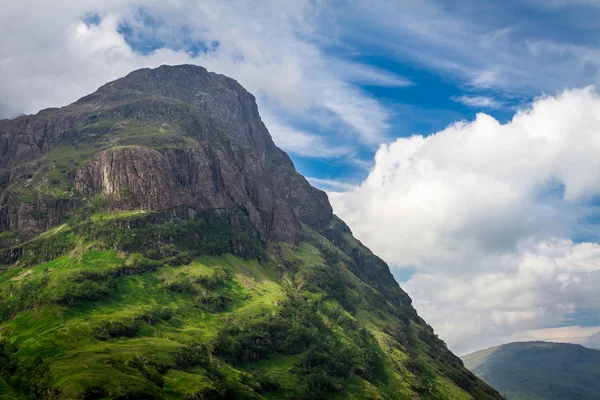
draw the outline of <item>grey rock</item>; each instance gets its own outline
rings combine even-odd
[[[303,223],[319,230],[331,220],[332,209],[325,193],[312,187],[295,169],[289,157],[275,145],[258,112],[255,98],[234,80],[197,66],[184,65],[137,70],[123,78],[107,84],[94,93],[64,108],[43,110],[36,115],[0,121],[0,230],[17,230],[32,236],[65,221],[68,213],[58,211],[57,199],[44,191],[46,178],[60,168],[67,181],[63,188],[68,198],[61,207],[68,210],[96,195],[109,199],[107,209],[139,209],[160,211],[182,207],[199,210],[239,207],[249,216],[263,241],[295,241]],[[56,160],[68,146],[74,147],[78,160]],[[34,191],[36,201],[23,202],[24,188]]]

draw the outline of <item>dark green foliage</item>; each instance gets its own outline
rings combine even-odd
[[[223,267],[219,266],[210,274],[202,275],[192,280],[187,276],[182,274],[175,280],[165,285],[166,288],[176,293],[192,295],[200,295],[198,302],[208,311],[212,313],[225,311],[232,300],[228,295],[221,293],[214,293],[214,291],[224,288],[227,283],[231,281],[232,277]]]
[[[184,400],[219,400],[224,398],[224,394],[223,391],[213,387],[206,387],[199,391],[194,393],[188,394],[184,397]]]
[[[247,374],[241,374],[239,381],[233,381],[228,379],[227,375],[212,359],[206,346],[200,343],[193,343],[181,347],[173,356],[174,368],[182,370],[199,367],[205,370],[211,381],[214,387],[207,387],[198,392],[186,395],[185,399],[223,399],[256,398],[253,392],[262,389],[260,385]]]
[[[264,247],[257,235],[249,233],[254,231],[247,217],[240,210],[224,211],[205,211],[192,218],[186,215],[176,219],[150,213],[116,218],[84,219],[81,223],[74,217],[69,222],[69,226],[45,237],[43,236],[14,247],[0,250],[0,265],[10,265],[18,262],[27,266],[44,262],[61,256],[74,248],[76,233],[89,241],[95,241],[107,249],[118,249],[126,252],[139,253],[147,258],[171,265],[183,265],[191,262],[193,258],[199,255],[216,255],[231,253],[246,258],[264,258]]]
[[[301,399],[329,399],[332,393],[344,393],[344,379],[357,375],[372,382],[385,377],[383,370],[383,355],[376,350],[376,344],[370,333],[363,329],[350,337],[351,343],[345,343],[331,336],[314,343],[295,365],[292,371],[298,378],[299,385],[294,398]],[[345,331],[349,334],[353,331]]]
[[[197,288],[193,285],[193,283],[189,281],[177,280],[166,285],[165,287],[170,290],[177,293],[191,294],[194,295],[198,293],[198,292]]]
[[[59,304],[71,306],[88,301],[93,301],[102,299],[114,292],[115,286],[115,280],[110,276],[105,276],[98,274],[88,274],[82,273],[81,275],[74,277],[72,281],[67,284],[61,286],[58,292],[52,300]]]
[[[162,264],[158,261],[150,260],[138,255],[132,257],[131,263],[122,265],[115,268],[105,270],[101,272],[89,271],[84,270],[71,278],[69,284],[63,285],[53,299],[56,303],[67,305],[74,305],[89,301],[94,301],[99,300],[109,295],[114,292],[116,283],[116,278],[123,276],[141,273],[153,272]]]
[[[139,370],[146,379],[151,382],[158,387],[161,388],[164,386],[164,379],[162,373],[166,371],[166,367],[160,365],[154,361],[142,355],[136,355],[133,359],[126,362],[127,365],[135,368]]]
[[[102,321],[92,329],[93,336],[99,340],[107,340],[111,338],[122,337],[134,337],[140,328],[139,320],[131,319],[132,320],[120,321]]]
[[[194,343],[181,347],[173,356],[174,368],[182,370],[194,367],[201,367],[205,369],[209,369],[211,362],[210,356],[207,347],[201,343]]]
[[[278,318],[274,318],[253,322],[244,326],[229,325],[220,332],[214,346],[214,350],[215,354],[229,362],[235,364],[247,363],[265,359],[280,347],[285,337],[285,322]]]
[[[253,377],[260,387],[259,390],[260,393],[270,393],[277,390],[280,386],[277,381],[276,381],[269,376],[261,372],[253,373]]]
[[[21,265],[28,266],[44,262],[61,256],[75,247],[75,236],[69,227],[67,227],[45,237],[40,237],[20,245],[5,249],[0,250],[0,264],[9,265],[19,261]]]
[[[281,308],[280,312],[273,316],[265,317],[243,323],[227,325],[219,334],[214,346],[215,354],[234,364],[242,364],[266,359],[269,355],[275,352],[280,352],[284,354],[298,354],[307,349],[318,336],[320,330],[325,330],[325,326],[316,313],[316,308],[310,305],[303,299],[296,295],[292,295]]]
[[[171,320],[175,316],[175,312],[172,308],[158,306],[146,311],[137,317],[128,319],[113,321],[108,321],[104,320],[97,324],[92,329],[92,333],[95,338],[99,340],[106,340],[119,337],[135,337],[141,328],[143,323],[150,325],[154,325],[162,322]]]
[[[383,358],[384,356],[375,339],[371,333],[355,319],[349,317],[343,313],[339,313],[336,319],[336,323],[342,328],[352,345],[347,347],[353,361],[354,373],[368,380],[379,379],[384,376],[384,367]]]
[[[144,257],[138,254],[133,254],[130,258],[130,263],[122,267],[122,273],[126,275],[130,274],[156,271],[162,264],[160,261],[152,260]]]
[[[89,271],[82,271],[72,276],[68,283],[61,285],[51,300],[59,304],[72,306],[87,301],[92,301],[101,299],[114,291],[115,287],[115,282],[109,271],[103,271],[102,273]]]
[[[380,292],[387,298],[394,301],[396,306],[409,306],[412,302],[410,298],[399,286],[393,277],[388,267],[384,261],[375,255],[352,236],[349,228],[344,222],[334,215],[328,226],[319,232],[347,257],[346,261],[351,271],[362,280]],[[325,254],[329,263],[339,258],[339,255],[333,254],[332,250],[325,250],[328,246],[309,237],[308,239]],[[414,309],[410,308],[412,312],[411,318],[418,318]]]
[[[267,358],[275,352],[286,354],[302,354],[301,359],[295,365],[292,371],[298,378],[299,385],[294,398],[303,399],[325,399],[330,397],[332,393],[343,392],[343,380],[355,375],[371,380],[383,376],[383,361],[374,338],[366,329],[362,328],[358,322],[342,314],[337,315],[338,324],[348,336],[346,340],[340,340],[318,315],[320,303],[310,303],[300,296],[290,293],[278,315],[235,326],[231,325],[221,331],[215,344],[214,353],[220,357],[235,365],[255,362]],[[267,381],[266,386],[270,387]]]
[[[240,212],[235,211],[227,212],[221,212],[211,211],[198,214],[195,218],[165,221],[158,215],[138,215],[130,218],[122,219],[91,220],[78,225],[77,232],[89,240],[100,242],[107,248],[142,254],[146,257],[156,260],[162,260],[170,265],[180,265],[189,263],[196,256],[205,254],[214,255],[232,253],[247,258],[264,258],[263,246],[258,237],[247,233],[253,231],[246,217]]]
[[[34,400],[41,399],[49,399],[56,398],[56,392],[51,387],[51,381],[50,370],[40,357],[31,357],[24,360],[16,355],[16,349],[4,340],[0,339],[0,376],[21,398]]]
[[[226,271],[223,267],[219,266],[209,275],[203,275],[197,278],[195,282],[203,286],[208,289],[216,289],[222,287],[225,283],[227,281],[231,280],[232,278],[231,274]]]
[[[8,320],[14,313],[22,310],[34,308],[42,305],[54,303],[67,306],[72,306],[86,302],[100,300],[114,293],[116,286],[116,278],[127,275],[150,272],[154,271],[162,264],[158,261],[150,260],[138,255],[132,255],[130,263],[121,265],[117,267],[99,272],[85,270],[70,276],[68,281],[55,288],[48,289],[49,278],[45,273],[40,276],[25,279],[17,282],[11,280],[0,289],[0,311],[0,321]]]
[[[206,310],[212,313],[216,313],[225,311],[229,306],[232,300],[231,298],[225,295],[221,294],[212,294],[212,293],[200,298],[200,303],[206,306]]]
[[[356,306],[356,302],[349,293],[348,289],[353,287],[351,282],[343,276],[342,271],[333,264],[335,266],[327,265],[321,265],[313,267],[305,279],[307,290],[321,289],[327,296],[336,300],[349,312],[354,312]]]
[[[102,399],[108,397],[108,391],[104,388],[100,386],[89,386],[80,396],[81,400],[97,400]]]
[[[145,312],[137,318],[150,325],[153,325],[159,322],[164,321],[169,321],[175,316],[175,312],[172,308],[166,307],[157,306]]]
[[[0,288],[0,302],[0,322],[8,319],[15,313],[21,310],[31,308],[41,304],[45,301],[40,295],[49,282],[49,278],[45,275],[34,279],[29,279],[19,284],[12,281]]]
[[[349,363],[344,354],[336,353],[335,347],[328,343],[320,343],[311,348],[296,365],[293,371],[299,378],[299,386],[294,397],[297,399],[326,399],[330,398],[332,393],[343,393],[342,379],[350,375],[345,369]]]

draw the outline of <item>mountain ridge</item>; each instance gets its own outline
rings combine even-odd
[[[352,236],[350,229],[334,214],[325,193],[312,187],[295,169],[289,157],[274,144],[259,115],[254,97],[233,80],[192,65],[137,70],[68,106],[0,122],[0,362],[0,377],[14,395],[47,398],[321,398],[500,399],[500,395],[470,373],[412,308],[410,297],[399,287],[386,264]]]
[[[600,365],[600,350],[592,349],[577,344],[535,341],[531,342],[515,342],[504,344],[475,352],[462,357],[465,366],[481,378],[496,388],[509,400],[532,399],[543,399],[547,400],[562,399],[581,399],[598,398],[600,394],[600,376],[597,372]]]

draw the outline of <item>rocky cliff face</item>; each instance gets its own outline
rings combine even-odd
[[[312,187],[295,169],[288,156],[275,146],[259,116],[254,97],[233,80],[193,65],[137,70],[64,108],[45,110],[36,115],[0,121],[0,398],[85,399],[192,399],[247,398],[325,399],[334,398],[407,399],[500,399],[499,394],[467,371],[411,306],[411,299],[396,283],[387,265],[352,236],[350,229],[334,215],[325,193]]]
[[[254,97],[233,80],[195,66],[163,67],[154,70],[143,69],[104,86],[94,93],[65,108],[46,110],[38,114],[0,122],[0,165],[2,172],[0,199],[0,230],[17,230],[30,237],[64,221],[66,215],[60,208],[71,209],[97,194],[109,200],[106,207],[113,209],[137,208],[156,211],[185,206],[198,210],[240,207],[249,215],[262,240],[294,241],[302,222],[318,229],[330,220],[332,211],[325,194],[309,185],[295,170],[289,157],[275,146],[259,116]],[[61,193],[54,190],[59,179]],[[65,205],[58,205],[55,199],[62,199]],[[63,151],[67,145],[72,151]]]

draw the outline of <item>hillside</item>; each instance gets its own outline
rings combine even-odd
[[[566,399],[571,400],[600,398],[600,351],[572,344],[537,342],[523,342],[507,344],[476,352],[463,357],[465,366],[498,390],[509,400],[542,400]]]
[[[291,398],[296,399],[354,398],[359,399],[501,399],[500,395],[467,370],[415,311],[407,294],[395,282],[386,264],[355,239],[346,225],[333,214],[326,194],[314,188],[297,172],[288,156],[275,146],[261,119],[253,96],[231,79],[194,65],[137,70],[69,106],[0,122],[0,398],[129,399]]]

